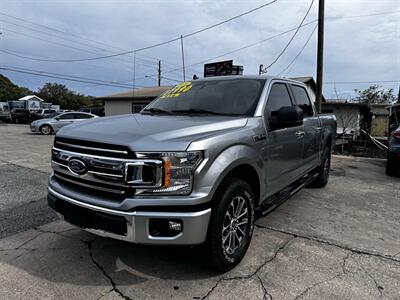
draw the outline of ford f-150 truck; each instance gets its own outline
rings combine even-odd
[[[300,82],[269,76],[228,76],[202,79],[177,85],[153,101],[139,113],[95,119],[66,126],[56,134],[52,151],[52,173],[49,178],[48,204],[67,221],[97,235],[143,244],[174,245],[189,245],[204,244],[214,267],[222,272],[232,269],[244,257],[252,237],[255,214],[266,214],[304,186],[322,187],[327,184],[330,166],[331,150],[335,142],[336,122],[334,115],[318,115],[306,86]]]

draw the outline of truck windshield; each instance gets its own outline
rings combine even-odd
[[[265,83],[265,79],[252,79],[238,78],[238,79],[204,80],[186,82],[179,84],[166,92],[156,99],[143,110],[142,113],[163,114],[201,114],[216,115],[239,116],[249,116],[253,115],[263,88]]]

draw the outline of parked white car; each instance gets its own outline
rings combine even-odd
[[[79,112],[70,112],[66,113],[55,113],[52,117],[44,119],[37,120],[31,123],[30,127],[32,132],[39,132],[45,135],[51,134],[57,132],[60,128],[78,121],[83,121],[88,119],[97,118],[98,116],[89,113]]]

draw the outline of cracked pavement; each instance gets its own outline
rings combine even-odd
[[[246,257],[238,267],[228,273],[220,275],[213,273],[207,266],[201,247],[167,247],[141,246],[95,236],[61,221],[52,221],[54,216],[46,212],[21,226],[17,217],[9,219],[14,225],[8,227],[0,241],[0,299],[7,299],[166,299],[400,299],[400,193],[399,189],[400,179],[384,176],[384,161],[334,157],[330,182],[325,189],[304,189],[271,213],[257,220],[253,239]],[[14,172],[15,179],[0,187],[0,213],[4,218],[32,202],[37,206],[34,211],[44,210],[43,194],[40,190],[46,182],[46,172],[35,172],[22,166],[28,159],[18,161],[19,150],[14,156],[8,152],[8,162],[0,165],[0,176]],[[17,177],[27,176],[23,186],[16,185]],[[12,195],[14,189],[19,189],[16,195],[20,195],[14,203]],[[38,169],[45,171],[43,158],[38,164]],[[15,216],[28,216],[29,210],[24,210]],[[31,185],[28,177],[35,183]]]

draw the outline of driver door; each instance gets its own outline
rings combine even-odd
[[[288,186],[300,176],[301,171],[303,148],[303,126],[286,127],[273,130],[270,125],[270,121],[278,112],[281,107],[293,106],[294,103],[289,92],[287,84],[283,82],[275,82],[271,87],[264,113],[264,117],[267,134],[267,141],[266,154],[264,157],[266,168],[266,173],[268,196],[273,194]]]

